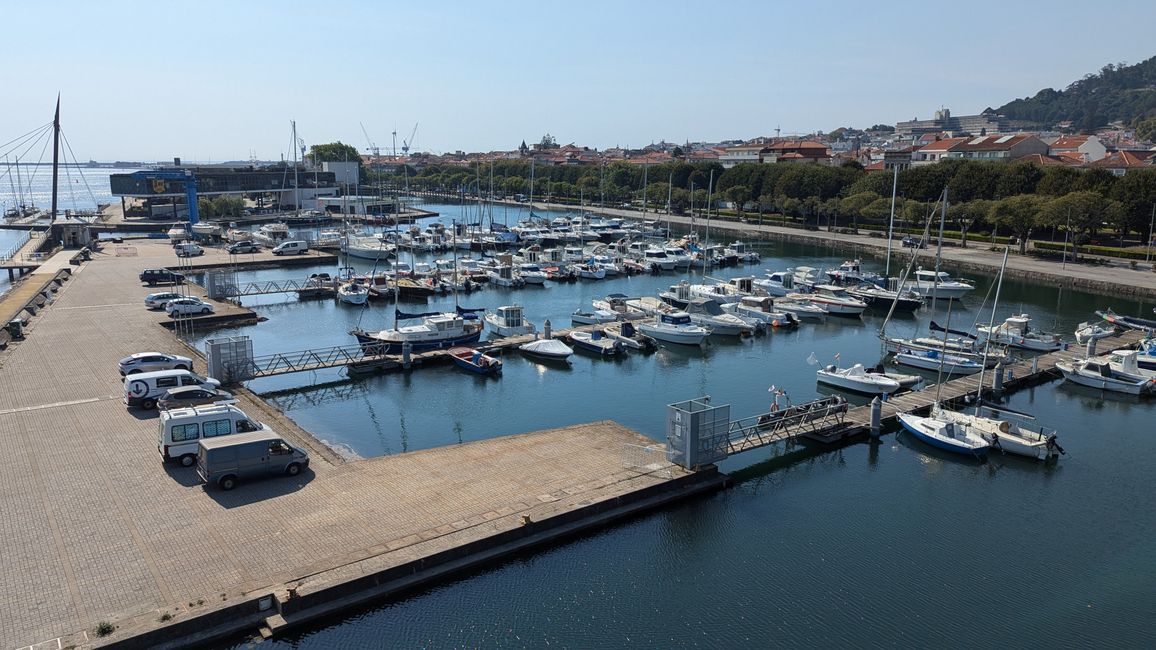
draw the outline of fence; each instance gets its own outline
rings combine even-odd
[[[22,233],[18,238],[16,242],[3,252],[0,252],[0,262],[7,261],[13,258],[20,250],[32,237],[33,231],[30,230]]]
[[[670,460],[666,447],[662,445],[646,445],[624,444],[621,454],[621,465],[625,468],[645,474],[650,474],[666,478],[673,478],[673,465]]]

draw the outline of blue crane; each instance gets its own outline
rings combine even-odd
[[[166,193],[165,181],[170,180],[183,181],[185,186],[189,217],[187,228],[191,231],[191,227],[199,221],[196,177],[191,170],[179,170],[175,171],[139,171],[131,174],[132,178],[152,182],[153,193],[158,194]]]

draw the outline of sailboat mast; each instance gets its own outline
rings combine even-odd
[[[643,193],[643,202],[642,211],[645,219],[646,212],[647,208],[647,195],[648,173],[648,163],[644,163]]]
[[[291,144],[292,154],[292,161],[294,173],[294,186],[295,208],[295,215],[300,209],[300,191],[298,177],[297,152],[297,136],[295,120],[291,120],[292,140]]]
[[[981,366],[978,378],[977,387],[975,415],[979,414],[980,403],[982,395],[983,385],[983,376],[986,369],[989,350],[991,333],[994,326],[995,315],[998,307],[1004,273],[1008,256],[1009,247],[1005,247],[1005,250],[997,283],[996,290],[988,326],[988,335],[985,340]]]
[[[58,94],[53,124],[54,140],[52,179],[52,190],[50,219],[54,219],[57,213],[58,201],[58,175],[59,153],[60,125],[60,98]]]
[[[713,182],[713,174],[714,170],[712,168],[708,182],[708,192],[706,210],[706,219],[705,232],[706,244],[710,245],[710,234],[709,227],[712,202]],[[704,274],[707,266],[704,263]]]
[[[668,194],[666,206],[667,220],[667,233],[669,237],[670,227],[671,229],[672,205],[673,168],[669,175],[668,184]]]
[[[893,188],[891,200],[890,213],[887,240],[887,250],[885,270],[885,276],[889,277],[889,272],[892,244],[893,230],[896,200],[898,173],[899,169],[897,164],[894,168],[893,181]]]

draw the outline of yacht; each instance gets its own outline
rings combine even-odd
[[[953,299],[959,299],[975,289],[974,285],[968,283],[954,280],[947,272],[918,269],[915,274],[913,289],[926,298]]]
[[[478,342],[484,326],[476,317],[467,318],[459,313],[408,314],[396,311],[397,321],[420,319],[420,324],[403,326],[373,332],[357,329],[350,331],[351,335],[355,336],[363,349],[374,354],[398,354],[402,352],[404,344],[409,343],[413,352],[454,347]]]

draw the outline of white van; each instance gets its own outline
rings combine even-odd
[[[216,379],[201,376],[188,370],[178,370],[174,369],[134,374],[126,377],[124,384],[123,401],[128,408],[137,407],[148,410],[156,407],[157,399],[171,388],[186,386],[199,386],[205,388],[220,388],[220,382]]]
[[[189,467],[196,464],[199,440],[240,433],[268,430],[267,426],[252,420],[242,411],[235,406],[229,405],[207,405],[168,410],[161,413],[158,428],[158,450],[165,462],[178,461],[182,466]]]
[[[273,248],[271,252],[275,255],[294,254],[304,254],[309,250],[307,242],[298,240],[285,241]]]

